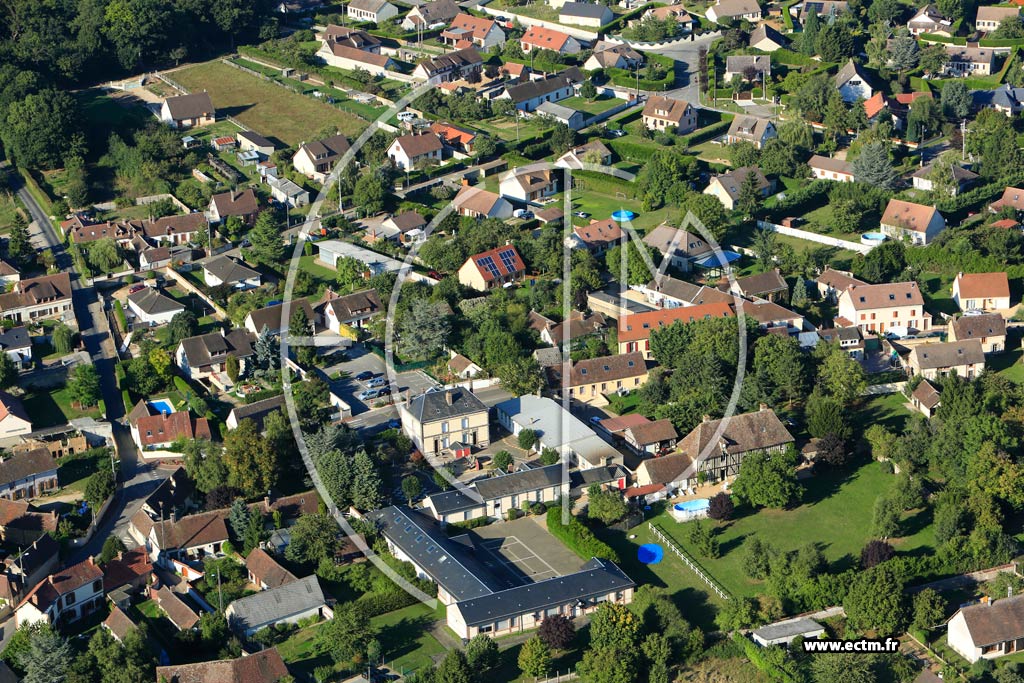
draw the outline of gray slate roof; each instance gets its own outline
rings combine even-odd
[[[967,364],[985,363],[984,353],[979,339],[969,339],[964,341],[926,344],[914,347],[910,354],[916,354],[919,369],[939,369],[955,367]]]
[[[807,634],[822,630],[822,626],[813,620],[808,618],[800,618],[788,620],[765,626],[755,630],[753,633],[766,640],[773,640],[781,638],[789,638]]]
[[[521,471],[510,474],[481,479],[471,482],[470,487],[477,492],[484,501],[499,499],[508,496],[539,490],[553,486],[558,486],[561,482],[561,463],[549,466]],[[448,514],[453,512],[481,507],[483,503],[477,501],[457,489],[452,489],[428,497],[434,508],[440,514]]]
[[[260,273],[250,268],[227,256],[223,256],[214,259],[208,262],[204,266],[204,270],[220,279],[223,283],[228,284],[239,282],[255,277],[260,277]]]
[[[606,5],[597,3],[583,2],[565,2],[559,12],[560,15],[586,18],[601,19],[609,11]]]
[[[240,630],[246,630],[277,622],[290,616],[327,605],[316,575],[312,575],[307,577],[236,600],[229,605],[226,612],[230,611],[230,619],[232,626]]]
[[[145,313],[151,315],[158,315],[163,313],[184,311],[185,308],[183,304],[163,294],[154,288],[146,287],[141,290],[129,295],[128,300]]]
[[[0,350],[11,350],[29,348],[31,347],[30,337],[26,327],[20,326],[0,332]]]
[[[487,406],[468,389],[460,388],[456,388],[440,391],[428,391],[412,399],[409,403],[408,411],[422,424],[450,419],[483,411],[487,411]],[[446,397],[451,394],[451,403],[449,404]]]

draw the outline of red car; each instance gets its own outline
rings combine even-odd
[[[129,294],[133,294],[142,290],[146,288],[146,285],[142,284],[137,284],[129,287]]]

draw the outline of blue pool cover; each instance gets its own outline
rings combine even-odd
[[[660,563],[663,558],[664,552],[662,547],[657,544],[650,543],[641,545],[638,549],[638,559],[641,563],[649,565]]]

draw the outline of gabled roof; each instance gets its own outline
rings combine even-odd
[[[1020,7],[978,6],[976,17],[976,22],[985,21],[1000,22],[1004,19],[1010,17],[1020,17]]]
[[[514,245],[505,245],[468,257],[467,263],[471,262],[485,281],[489,282],[503,278],[514,276],[525,271],[525,265]]]
[[[500,195],[474,186],[463,186],[452,201],[453,206],[457,209],[463,209],[484,215],[488,215],[497,203],[504,200]]]
[[[808,162],[808,166],[812,169],[819,169],[825,171],[849,175],[853,175],[852,165],[847,161],[834,158],[817,155],[813,155]]]
[[[143,546],[123,552],[108,561],[103,565],[104,583],[104,591],[108,593],[113,591],[142,577],[149,576],[153,571],[153,566]]]
[[[932,410],[940,403],[941,395],[934,385],[928,379],[923,379],[912,393],[912,397],[928,410]]]
[[[31,348],[31,340],[27,328],[23,326],[20,326],[0,331],[0,350],[22,350]]]
[[[448,30],[455,29],[468,33],[470,39],[483,40],[492,29],[496,27],[493,19],[478,17],[464,13],[459,13],[451,22]]]
[[[936,207],[923,205],[896,199],[891,199],[886,208],[880,221],[881,225],[897,227],[921,233],[926,232],[933,218],[937,214],[941,217]]]
[[[1010,290],[1007,273],[1003,272],[994,272],[990,273],[959,273],[956,277],[954,283],[958,288],[960,297],[969,299],[984,298],[1010,298]]]
[[[954,319],[951,324],[957,340],[977,338],[987,338],[1005,336],[1007,331],[1005,319],[1001,315],[994,313],[976,315],[965,315]]]
[[[248,329],[236,328],[225,334],[214,332],[188,338],[181,341],[186,359],[192,368],[199,368],[207,366],[230,355],[243,359],[252,356],[255,337]]]
[[[185,306],[176,300],[165,295],[155,288],[146,287],[128,296],[128,300],[144,313],[151,315],[157,315],[172,312],[179,312],[185,310]]]
[[[731,304],[735,302],[733,295],[716,288],[703,285],[697,285],[665,275],[658,281],[653,280],[645,286],[650,291],[659,293],[665,297],[682,303],[686,305],[694,305],[716,303]]]
[[[567,385],[571,386],[614,381],[646,374],[648,370],[642,351],[630,353],[580,360],[571,365],[570,376]]]
[[[325,294],[325,300],[321,303],[332,310],[337,320],[343,322],[366,318],[382,311],[383,309],[377,290],[371,288],[357,291],[344,295]]]
[[[441,140],[435,133],[427,133],[425,134],[412,134],[406,135],[396,138],[392,144],[398,146],[411,159],[428,154],[441,151],[443,147]]]
[[[267,147],[274,148],[275,146],[273,142],[266,138],[252,131],[239,131],[236,135],[237,138],[246,140],[253,145],[259,147]]]
[[[533,80],[506,88],[506,92],[514,103],[526,102],[552,93],[568,86],[573,83],[571,79],[561,74],[555,74],[539,80]]]
[[[150,538],[154,538],[161,550],[176,549],[185,549],[225,542],[229,537],[225,520],[230,510],[224,509],[189,515],[176,520],[168,519],[154,523]]]
[[[191,629],[199,623],[200,617],[193,608],[167,587],[163,586],[156,591],[156,599],[160,607],[164,611],[171,622],[181,630]]]
[[[136,424],[139,435],[139,439],[143,447],[173,442],[179,439],[198,439],[211,440],[212,436],[208,420],[204,417],[194,418],[187,409],[168,414],[159,414],[139,419]]]
[[[391,3],[386,0],[350,0],[348,7],[355,9],[373,13],[379,12]]]
[[[752,116],[744,116],[738,115],[733,120],[728,130],[727,135],[754,142],[759,142],[764,136],[770,126],[774,127],[770,119],[760,118]]]
[[[849,287],[839,295],[849,297],[855,310],[864,310],[910,306],[920,306],[925,303],[916,282],[908,282],[888,283],[873,285],[866,284]]]
[[[670,419],[660,419],[630,426],[626,428],[627,437],[631,436],[633,441],[641,446],[674,440],[679,436]]]
[[[331,24],[327,26],[323,32],[323,39],[330,42],[340,43],[349,47],[361,50],[366,50],[375,48],[381,45],[381,40],[363,30]]]
[[[920,369],[940,369],[951,368],[969,364],[984,364],[984,354],[980,339],[969,339],[955,342],[933,343],[925,344],[913,347],[910,354]]]
[[[715,447],[733,454],[773,448],[793,443],[794,439],[772,409],[765,407],[758,411],[736,415],[722,419],[708,419],[699,424],[677,444],[679,451],[694,459],[702,454],[715,437],[720,425],[725,425]]]
[[[47,448],[42,447],[26,452],[11,456],[0,462],[0,485],[4,485],[34,476],[38,476],[50,472],[56,472],[58,466],[56,461]]]
[[[460,14],[460,7],[452,0],[436,0],[417,6],[414,10],[417,14],[410,13],[409,19],[415,23],[425,23],[429,25],[441,22],[448,22]]]
[[[726,57],[726,71],[734,73],[742,73],[748,69],[753,69],[758,75],[769,72],[771,67],[770,62],[770,57],[767,55],[731,55]]]
[[[335,56],[350,60],[358,63],[362,63],[381,68],[385,68],[393,61],[388,55],[375,53],[349,46],[345,44],[333,42],[328,42],[324,45]]]
[[[110,613],[103,624],[118,641],[123,641],[130,631],[138,626],[117,606],[115,605],[111,607]]]
[[[276,648],[270,648],[253,654],[230,660],[214,660],[189,664],[156,667],[156,680],[171,683],[278,683],[289,675],[288,669]]]
[[[840,88],[846,84],[855,77],[859,78],[863,81],[867,82],[868,80],[857,63],[850,59],[838,72],[834,79],[835,87]]]
[[[422,60],[419,63],[429,75],[456,69],[461,69],[482,64],[483,60],[475,46],[471,46],[431,58]]]
[[[788,286],[785,280],[781,275],[779,269],[777,268],[765,272],[736,278],[734,286],[746,297],[767,295],[782,291],[788,292]]]
[[[739,199],[744,181],[748,175],[753,174],[758,191],[770,190],[771,184],[759,168],[752,166],[747,166],[734,169],[730,171],[716,176],[712,179],[712,183],[717,182],[734,201]]]
[[[252,550],[245,561],[245,566],[251,575],[271,589],[291,583],[299,580],[292,573],[283,567],[270,555],[262,549],[257,547]]]
[[[680,125],[683,119],[692,112],[692,105],[687,101],[656,95],[651,95],[645,104],[643,111],[642,116],[655,118],[670,121],[676,125]]]
[[[670,484],[678,480],[692,464],[693,460],[688,454],[674,453],[666,456],[642,460],[637,470],[643,469],[652,483],[661,485]]]
[[[260,273],[256,271],[228,256],[220,256],[206,263],[203,267],[205,271],[217,277],[225,284],[230,284],[260,277]]]
[[[559,11],[560,16],[578,17],[583,18],[602,19],[611,10],[605,5],[600,3],[588,2],[565,2]]]
[[[0,311],[8,311],[48,302],[57,302],[71,299],[72,291],[70,277],[66,271],[61,273],[22,280],[14,284],[13,290],[0,295]]]
[[[320,162],[332,162],[341,157],[350,147],[350,146],[345,136],[339,134],[324,139],[303,144],[299,151],[306,151],[310,157]]]
[[[887,99],[881,91],[876,91],[872,96],[864,101],[864,107],[866,115],[869,120],[872,119],[886,107],[889,106]]]
[[[851,273],[837,270],[827,266],[824,271],[814,280],[819,283],[841,292],[851,286],[866,285],[867,283],[853,277]]]
[[[255,424],[258,431],[262,432],[264,420],[268,415],[276,410],[283,410],[285,399],[283,394],[251,403],[234,407],[231,412],[238,424],[244,419],[252,420]]]
[[[987,48],[948,45],[944,45],[948,60],[955,62],[966,62],[974,64],[991,64],[994,58],[994,50]]]
[[[596,246],[601,247],[607,246],[621,239],[623,233],[617,222],[612,219],[608,219],[601,221],[591,220],[590,224],[583,226],[574,226],[574,234],[585,244],[592,247]]]
[[[276,334],[289,326],[288,317],[282,318],[285,314],[285,303],[280,303],[252,311],[247,316],[251,321],[258,334],[266,327],[271,333]],[[304,311],[308,320],[312,321],[316,318],[313,309],[307,299],[293,299],[288,310],[288,316],[300,307]]]
[[[687,323],[711,318],[734,317],[732,305],[724,303],[711,303],[693,306],[684,306],[668,309],[631,314],[620,318],[618,328],[618,342],[635,341],[649,338],[651,332],[668,326],[676,322]]]
[[[29,601],[41,611],[45,611],[51,605],[62,596],[103,578],[102,570],[94,563],[92,556],[88,559],[55,572],[38,583],[22,600],[19,607]]]
[[[231,191],[214,195],[210,199],[220,217],[233,216],[247,216],[255,213],[258,209],[258,201],[254,192],[250,187],[240,192]]]
[[[26,422],[31,422],[31,421],[20,399],[5,391],[0,390],[0,423],[10,415]],[[0,472],[3,468],[2,463],[0,465]]]
[[[530,26],[520,40],[522,42],[535,47],[560,51],[571,38],[570,34],[540,26]]]
[[[963,607],[958,612],[963,618],[974,647],[981,647],[1018,639],[1024,637],[1024,596],[1014,596],[985,603]]]
[[[155,239],[160,237],[176,235],[187,235],[198,231],[209,224],[204,213],[198,211],[194,213],[169,216],[141,221],[129,221],[129,224],[142,229],[143,233],[146,237]]]
[[[750,14],[761,14],[761,9],[756,0],[720,0],[717,4],[708,9],[714,9],[716,18],[740,16]]]
[[[165,102],[172,119],[176,121],[199,118],[205,116],[213,116],[215,111],[209,92],[202,92],[166,98]]]
[[[692,233],[682,228],[677,228],[667,224],[663,223],[646,234],[642,240],[645,244],[658,250],[663,256],[667,257],[671,254],[677,257],[684,256],[692,258],[706,254],[711,251],[711,247],[700,235]]]
[[[761,24],[750,33],[748,45],[752,47],[765,40],[769,40],[783,47],[787,45],[789,41],[783,35],[767,24]]]
[[[411,399],[408,406],[409,413],[421,424],[447,420],[467,415],[477,414],[488,410],[487,406],[469,390],[464,388],[453,388],[451,389],[427,391]]]

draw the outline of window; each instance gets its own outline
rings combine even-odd
[[[74,603],[75,601],[75,596],[74,592],[70,592],[72,593],[68,593],[65,597],[65,605],[69,605]]]
[[[461,428],[466,430],[469,426],[469,419],[464,417],[461,421]]]
[[[448,433],[449,431],[449,425],[447,421],[441,423],[441,429],[442,433]]]

